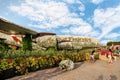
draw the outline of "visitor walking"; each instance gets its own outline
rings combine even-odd
[[[110,48],[107,54],[108,56],[108,63],[111,64],[113,63],[112,58],[112,50]]]
[[[120,52],[117,46],[115,50],[115,55],[120,56]]]
[[[90,55],[92,62],[95,62],[94,56],[95,50],[92,50],[90,54]]]

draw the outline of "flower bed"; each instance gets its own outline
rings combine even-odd
[[[30,72],[31,72],[43,69],[54,67],[58,66],[60,61],[63,60],[69,59],[73,61],[74,62],[78,62],[87,60],[86,59],[86,53],[81,53],[73,52],[69,53],[71,52],[67,52],[63,53],[65,52],[59,54],[55,53],[57,54],[54,53],[53,55],[53,51],[52,53],[51,51],[52,55],[39,55],[35,56],[37,55],[33,56],[31,53],[31,57],[29,53],[29,56],[27,51],[24,56],[19,54],[18,52],[17,55],[16,54],[15,52],[14,55],[14,56],[15,57],[10,58],[10,56],[5,59],[6,58],[1,58],[0,61],[0,79],[4,79],[16,76],[16,75],[20,75],[27,74]],[[96,55],[96,59],[100,58],[98,57],[100,56]],[[16,58],[15,55],[16,56],[17,56]]]
[[[66,59],[70,59],[74,61],[75,62],[82,61],[86,60],[85,59],[83,54],[79,54],[75,53],[73,54],[69,54],[53,55],[54,56],[47,55],[43,56],[35,57],[22,58],[22,57],[12,59],[8,58],[10,59],[1,59],[0,62],[0,78],[3,79],[17,75],[26,74],[29,72],[30,72],[42,69],[49,68],[53,67],[58,66],[59,62],[62,60]],[[6,75],[10,74],[12,75],[8,76]],[[12,72],[14,74],[11,74]],[[7,74],[5,73],[8,72]]]

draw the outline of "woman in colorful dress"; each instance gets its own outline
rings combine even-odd
[[[111,64],[113,63],[112,56],[113,53],[111,49],[110,48],[107,54],[108,56],[108,63]]]

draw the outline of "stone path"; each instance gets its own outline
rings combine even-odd
[[[57,67],[55,68],[42,70],[35,72],[30,73],[27,75],[17,76],[10,79],[6,79],[9,80],[120,80],[120,59],[117,60],[117,61],[112,64],[109,64],[105,61],[99,60],[94,63],[82,62],[76,63],[75,65],[75,69],[70,71],[67,71],[61,70]]]

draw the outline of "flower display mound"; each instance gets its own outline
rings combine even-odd
[[[75,69],[74,68],[74,62],[71,60],[63,60],[59,63],[59,67],[62,71],[62,69],[68,70],[67,71]]]

